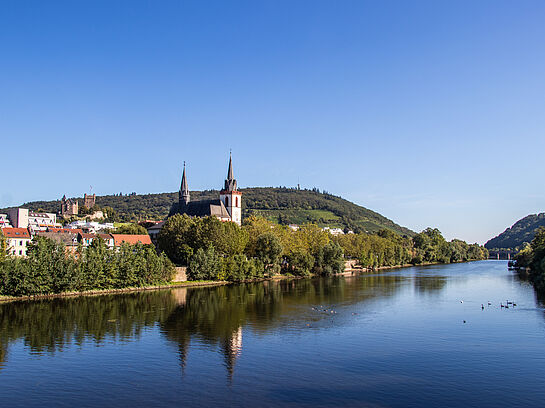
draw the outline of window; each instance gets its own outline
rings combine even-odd
[[[225,206],[228,207],[229,205],[229,198],[227,195],[225,198]]]
[[[235,197],[235,207],[238,207],[238,197]]]
[[[19,250],[19,255],[21,256],[23,252],[22,250]]]

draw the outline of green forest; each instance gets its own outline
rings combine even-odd
[[[529,272],[529,277],[536,287],[541,293],[545,292],[545,227],[540,227],[536,232],[534,237],[530,243],[525,243],[523,247],[515,258],[515,266],[521,268],[528,268]]]
[[[263,216],[269,220],[283,225],[315,223],[319,226],[337,227],[358,232],[376,232],[382,229],[387,229],[402,235],[413,236],[414,232],[395,223],[382,215],[344,199],[316,189],[307,189],[260,187],[241,189],[243,196],[242,205],[243,217],[254,215]],[[134,222],[149,219],[159,220],[167,217],[172,205],[178,201],[178,192],[139,195],[134,193],[102,196],[96,196],[96,204],[99,208],[106,209],[112,221]],[[60,200],[55,201],[38,201],[26,203],[21,206],[33,210],[42,210],[50,212],[58,212],[60,205]],[[220,193],[216,190],[191,191],[191,200],[210,199],[217,198]]]
[[[545,213],[535,214],[529,215],[516,222],[512,227],[508,228],[502,233],[490,240],[485,245],[485,247],[490,250],[495,249],[509,249],[514,250],[521,249],[525,243],[530,243],[533,239],[537,231],[541,227],[545,227]]]

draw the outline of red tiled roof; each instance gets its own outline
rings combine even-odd
[[[2,228],[2,232],[5,237],[8,238],[18,238],[29,239],[31,238],[29,233],[27,229],[25,228]]]
[[[150,244],[152,243],[149,235],[140,235],[120,234],[110,234],[113,236],[114,240],[114,244],[115,246],[119,246],[123,243],[125,242],[131,244],[131,245],[139,243],[146,244]]]
[[[79,235],[83,238],[88,239],[92,239],[96,237],[96,234],[86,233],[84,233],[80,232]]]

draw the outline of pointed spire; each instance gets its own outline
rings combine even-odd
[[[228,170],[227,180],[232,180],[234,179],[233,175],[232,160],[232,154],[230,149],[230,156]]]
[[[237,191],[237,183],[235,178],[234,177],[233,173],[232,160],[232,155],[230,150],[230,155],[229,162],[227,178],[225,181],[224,186],[224,191]]]
[[[187,205],[188,204],[190,200],[190,196],[188,186],[186,175],[186,168],[185,170],[186,164],[184,160],[182,180],[179,194],[179,202]]]

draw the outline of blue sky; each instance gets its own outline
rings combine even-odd
[[[545,172],[545,1],[172,1],[129,1],[0,1],[0,128],[3,175],[0,191],[0,208],[29,201],[81,195],[92,187],[97,194],[166,192],[179,189],[182,161],[187,160],[190,189],[220,188],[225,176],[229,151],[232,147],[235,169],[240,186],[287,186],[318,187],[384,214],[398,223],[418,231],[428,226],[438,227],[446,237],[484,242],[523,216],[545,210],[544,176]]]

